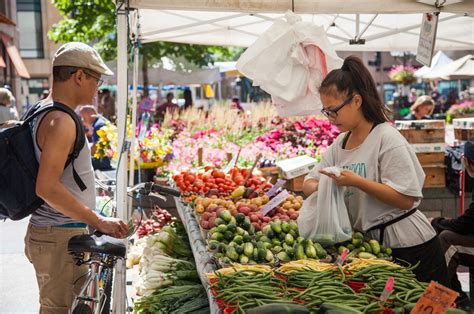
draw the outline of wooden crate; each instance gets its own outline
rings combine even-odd
[[[398,131],[406,138],[409,143],[441,143],[445,142],[445,129],[403,129]]]
[[[474,137],[474,129],[463,129],[455,128],[454,130],[455,140],[460,141],[467,141],[472,138]]]
[[[302,175],[292,179],[288,180],[287,179],[286,188],[289,190],[296,192],[300,192],[304,189],[303,188],[304,179],[306,175]]]
[[[424,188],[445,187],[446,185],[445,169],[445,165],[441,164],[436,165],[422,166],[425,173],[425,181],[423,186]]]
[[[427,165],[431,165],[444,164],[445,153],[443,152],[438,152],[434,153],[417,153],[416,155],[419,161],[422,166]]]

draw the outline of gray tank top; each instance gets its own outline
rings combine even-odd
[[[95,185],[94,174],[91,161],[91,152],[86,138],[85,144],[78,157],[74,162],[74,168],[85,184],[87,188],[82,192],[73,178],[72,164],[70,164],[65,168],[60,180],[61,182],[78,200],[80,202],[93,210],[95,209]],[[32,225],[40,227],[54,226],[72,223],[77,223],[80,222],[64,215],[60,212],[50,206],[46,203],[45,203],[31,215],[30,222]],[[36,140],[37,128],[44,115],[45,114],[40,114],[33,122],[32,133],[36,157],[39,162],[41,155],[41,151]]]

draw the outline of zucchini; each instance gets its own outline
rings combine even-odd
[[[373,240],[369,240],[369,243],[372,250],[372,253],[376,255],[380,253],[381,250],[380,245],[378,242],[379,241]]]

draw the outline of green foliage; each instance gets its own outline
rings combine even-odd
[[[116,17],[116,8],[113,0],[52,0],[53,3],[63,16],[63,19],[53,26],[48,34],[49,38],[56,42],[61,42],[80,41],[94,44],[94,46],[105,60],[114,60],[117,54]],[[165,42],[146,43],[141,47],[140,54],[146,58],[148,62],[156,62],[165,56],[173,58],[184,58],[189,62],[199,67],[205,66],[216,61],[234,60],[241,54],[243,50],[239,48],[226,48],[215,46],[210,46],[181,44]]]

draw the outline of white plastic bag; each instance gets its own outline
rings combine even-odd
[[[352,229],[344,199],[343,191],[337,186],[333,179],[325,175],[321,175],[319,180],[318,191],[309,196],[304,202],[297,221],[300,235],[318,242],[325,246],[330,246],[334,244],[346,241],[350,239],[352,235]],[[337,174],[338,169],[330,169],[326,168],[325,170],[330,171]]]
[[[258,85],[272,96],[272,100],[281,116],[293,116],[313,114],[318,114],[322,106],[317,90],[328,71],[339,67],[343,64],[328,39],[323,27],[317,26],[311,23],[302,21],[301,17],[288,11],[285,15],[285,20],[281,19],[277,21],[249,47],[239,59],[236,66],[239,71],[254,81],[254,85]]]

